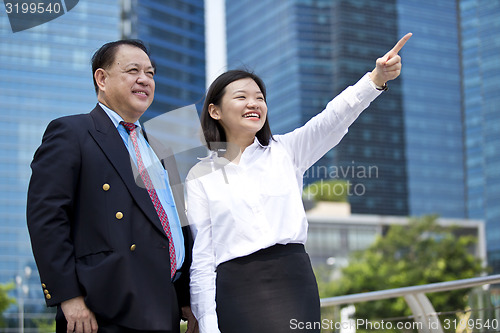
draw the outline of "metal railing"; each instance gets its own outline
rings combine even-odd
[[[321,308],[336,305],[345,305],[378,300],[400,297],[404,297],[413,314],[413,320],[420,325],[417,326],[419,333],[443,333],[443,329],[436,312],[425,294],[430,293],[467,288],[484,285],[500,283],[500,275],[482,276],[481,277],[452,281],[392,289],[370,292],[341,296],[325,298],[321,299]]]

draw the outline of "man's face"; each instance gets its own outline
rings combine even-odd
[[[155,84],[154,77],[155,71],[147,54],[140,48],[128,45],[119,46],[112,64],[108,69],[97,69],[103,72],[98,100],[120,115],[126,122],[135,122],[146,111],[153,101],[154,96]]]

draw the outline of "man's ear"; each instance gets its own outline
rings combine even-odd
[[[101,68],[98,68],[95,72],[94,74],[94,78],[98,86],[99,90],[105,91],[106,82],[107,78],[107,74],[105,70]]]
[[[208,106],[208,112],[212,118],[216,120],[220,119],[220,110],[217,106],[212,103]]]

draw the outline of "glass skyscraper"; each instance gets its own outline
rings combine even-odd
[[[94,107],[96,100],[90,67],[90,57],[99,46],[110,40],[120,39],[121,34],[120,1],[106,1],[89,0],[80,2],[73,10],[54,20],[25,31],[13,33],[6,15],[0,16],[0,98],[1,102],[0,123],[0,143],[1,147],[0,166],[0,283],[12,282],[19,275],[20,286],[12,292],[12,297],[25,297],[24,306],[25,312],[40,311],[45,307],[39,279],[34,262],[26,225],[26,192],[31,171],[29,166],[35,150],[40,143],[43,131],[50,120],[66,115],[88,112]],[[25,274],[25,267],[30,267],[32,274]],[[22,291],[21,285],[28,286]],[[18,312],[17,308],[13,306],[13,311]]]
[[[145,119],[150,119],[168,111],[199,102],[202,98],[205,86],[204,37],[204,11],[203,0],[154,1],[114,0],[110,1],[84,0],[64,15],[52,21],[18,33],[13,33],[3,9],[0,18],[0,125],[2,129],[0,136],[1,151],[0,160],[0,283],[14,282],[19,275],[19,287],[10,294],[14,297],[23,297],[26,312],[38,312],[43,310],[45,304],[31,250],[26,224],[26,192],[31,172],[29,166],[35,150],[39,146],[43,132],[51,119],[66,115],[89,112],[97,102],[92,79],[90,60],[93,53],[104,43],[124,37],[140,38],[149,46],[157,66],[155,102],[145,115]],[[9,323],[16,322],[18,308],[12,305]]]
[[[204,5],[202,0],[163,1],[159,0],[126,0],[132,2],[124,10],[124,24],[130,27],[126,37],[137,38],[147,41],[157,68],[155,99],[146,116],[150,118],[187,105],[196,104],[203,100],[205,89],[205,60]]]
[[[353,213],[389,215],[408,215],[409,211],[408,203],[407,172],[405,161],[405,150],[404,117],[402,102],[401,79],[389,82],[390,91],[383,94],[356,120],[343,140],[331,153],[332,158],[329,162],[346,171],[353,167],[357,170],[376,170],[367,174],[346,172],[346,179],[352,182],[355,190],[349,198]],[[335,67],[331,79],[335,86],[334,95],[357,81],[361,75],[374,68],[376,59],[384,55],[404,33],[399,32],[396,19],[397,9],[395,1],[334,1],[332,9],[332,43],[334,50],[330,63]],[[405,54],[406,48],[400,53]]]
[[[462,116],[459,37],[457,5],[456,1],[409,0],[397,0],[398,28],[401,34],[406,31],[411,31],[415,34],[405,47],[403,55],[403,71],[401,76],[402,94],[402,107],[404,114],[405,154],[406,159],[409,213],[413,215],[438,214],[445,217],[466,218],[464,159],[464,129]]]
[[[499,88],[500,82],[500,2],[484,0],[460,0],[460,22],[462,57],[462,82],[465,131],[466,167],[466,180],[467,212],[470,218],[480,218],[486,221],[486,233],[489,264],[495,273],[500,273],[500,100]]]

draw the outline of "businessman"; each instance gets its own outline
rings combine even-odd
[[[179,176],[172,155],[159,152],[142,128],[138,120],[153,102],[155,87],[155,67],[144,44],[137,40],[120,40],[105,44],[92,56],[92,70],[98,103],[90,113],[59,118],[49,124],[31,165],[32,173],[28,192],[27,221],[34,255],[38,268],[47,305],[58,307],[56,318],[57,332],[125,332],[179,332],[180,317],[188,320],[188,332],[197,331],[197,325],[189,307],[189,268],[191,260],[192,238],[186,222],[183,193],[179,186]]]

